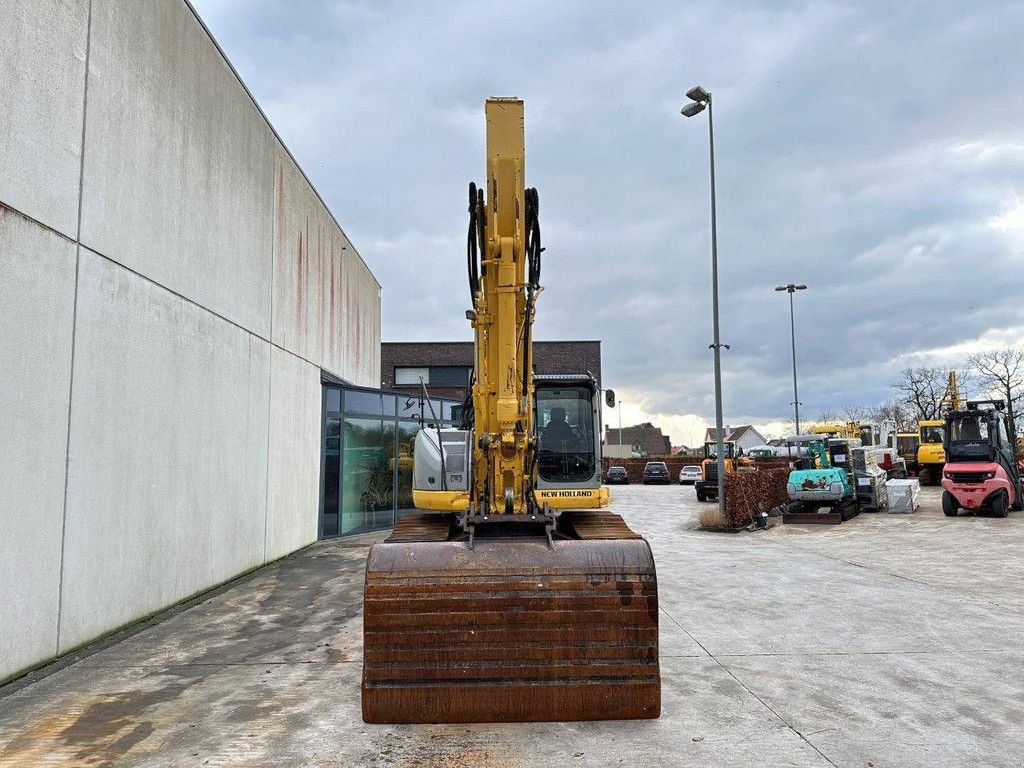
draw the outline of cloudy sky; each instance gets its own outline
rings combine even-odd
[[[890,396],[895,373],[907,364],[948,364],[971,350],[1024,340],[1024,3],[1016,2],[688,2],[343,2],[336,0],[193,0],[193,4],[383,285],[384,340],[466,339],[465,184],[484,175],[483,101],[489,95],[515,95],[526,99],[528,184],[539,187],[546,248],[538,338],[602,340],[604,381],[624,398],[623,420],[655,419],[679,442],[699,442],[704,423],[713,422],[707,114],[688,120],[678,114],[688,87],[699,82],[714,94],[722,321],[725,423],[756,423],[776,432],[792,412],[788,301],[773,286],[795,280],[810,287],[797,296],[797,344],[803,414],[878,403]]]

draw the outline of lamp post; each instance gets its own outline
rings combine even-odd
[[[617,404],[618,410],[619,432],[619,438],[618,443],[621,450],[622,442],[622,424],[621,409],[622,401],[620,400]]]
[[[796,362],[795,347],[795,332],[794,303],[793,296],[796,291],[806,290],[807,286],[803,284],[790,284],[775,287],[775,291],[780,292],[788,292],[790,301],[791,317],[791,338],[792,360],[793,380],[794,402],[795,427],[797,435],[801,434],[800,428]]]
[[[718,493],[719,507],[723,522],[726,518],[725,501],[724,431],[723,426],[721,373],[721,364],[720,353],[723,346],[728,350],[729,346],[720,343],[717,241],[714,147],[711,93],[697,85],[686,91],[686,97],[692,100],[679,111],[685,117],[694,117],[706,108],[708,112],[710,171],[712,273],[713,325],[713,343],[709,346],[713,350],[717,445],[716,452],[716,459],[718,474]]]

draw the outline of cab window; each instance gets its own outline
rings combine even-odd
[[[984,420],[974,417],[969,416],[952,421],[950,438],[952,442],[988,440],[988,425]]]
[[[710,441],[705,444],[705,458],[717,458],[717,442]],[[724,454],[724,458],[729,459],[734,458],[734,444],[730,442],[723,442]]]
[[[907,452],[916,450],[919,441],[917,436],[910,437],[904,436],[899,436],[897,439],[897,450],[900,452]]]
[[[594,430],[592,406],[592,390],[584,386],[536,389],[536,425],[538,444],[538,470],[542,479],[551,482],[581,482],[591,479],[595,473],[596,464]]]

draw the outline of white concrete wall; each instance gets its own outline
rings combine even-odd
[[[82,206],[82,243],[264,338],[270,337],[270,301],[274,135],[207,35],[199,33],[194,15],[177,0],[93,0]]]
[[[262,563],[266,496],[270,347],[266,342],[102,257],[83,250],[81,255],[76,316],[75,375],[72,398],[60,650],[71,649],[110,628],[147,614]]]
[[[359,385],[379,385],[380,290],[376,280],[307,181],[184,0],[0,0],[5,37],[0,52],[0,445],[0,680],[315,540],[319,499],[320,369]]]
[[[85,69],[89,0],[0,0],[0,147],[0,200],[73,239],[77,234]]]
[[[380,387],[380,364],[379,345],[368,354],[368,339],[380,339],[379,293],[372,290],[374,278],[343,233],[334,224],[327,210],[284,151],[280,147],[276,153],[274,201],[273,316],[273,341],[351,382],[363,382],[368,386]]]
[[[75,286],[75,244],[9,210],[0,208],[0,677],[56,653],[69,389],[71,372],[72,320]]]
[[[315,539],[318,532],[318,516],[308,514],[308,510],[319,507],[321,389],[319,369],[293,354],[274,347],[271,356],[271,375],[269,473],[265,554],[267,560],[280,557]],[[308,429],[309,424],[317,424],[317,430]]]

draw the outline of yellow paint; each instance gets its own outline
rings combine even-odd
[[[511,493],[513,513],[526,514],[529,483],[526,470],[532,423],[533,381],[528,374],[524,391],[523,372],[532,370],[531,349],[521,344],[525,324],[533,320],[526,317],[525,194],[525,146],[523,101],[516,99],[489,99],[485,104],[487,181],[484,187],[484,207],[479,213],[484,224],[485,240],[482,256],[480,287],[474,302],[476,317],[472,322],[477,356],[473,389],[476,435],[486,446],[474,448],[471,496],[480,507],[504,513],[506,493]]]
[[[413,504],[419,510],[428,512],[432,511],[446,513],[465,511],[469,505],[469,493],[465,491],[429,491],[413,489]]]
[[[922,420],[918,422],[919,429],[918,433],[919,439],[918,456],[918,464],[944,465],[946,459],[942,443],[927,443],[923,441],[923,429],[927,427],[944,427],[945,423],[944,420]]]
[[[823,435],[832,434],[836,434],[840,437],[850,439],[858,439],[860,436],[860,423],[850,421],[843,423],[836,422],[817,425],[810,428],[809,433]]]

